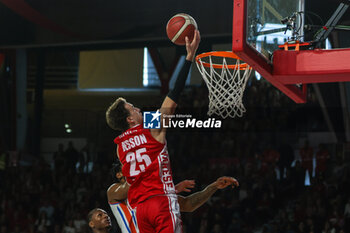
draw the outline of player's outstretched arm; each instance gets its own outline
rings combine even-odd
[[[173,89],[169,93],[164,100],[161,106],[160,111],[162,114],[161,118],[161,122],[163,122],[163,115],[173,115],[175,111],[179,97],[185,86],[186,80],[191,66],[200,42],[200,34],[198,30],[195,30],[194,38],[191,43],[188,38],[185,38],[186,42],[186,46],[187,54],[185,63],[182,68],[178,76]],[[165,128],[160,129],[152,129],[151,132],[153,136],[160,142],[164,142],[165,138]],[[166,122],[169,118],[165,117]]]
[[[122,184],[119,183],[115,183],[110,186],[107,191],[107,196],[109,204],[110,203],[112,203],[116,201],[123,201],[128,198],[127,197],[128,192],[130,185],[126,182]]]
[[[198,208],[206,202],[218,189],[222,189],[228,187],[226,186],[238,187],[239,185],[238,181],[235,178],[231,177],[221,177],[216,180],[216,181],[209,185],[203,190],[195,193],[186,197],[180,196],[179,194],[178,199],[178,200],[180,207],[180,211],[183,212],[192,212]]]
[[[187,54],[185,63],[180,72],[175,83],[174,89],[170,91],[168,95],[163,102],[160,111],[162,112],[161,113],[170,115],[174,114],[179,98],[185,86],[186,80],[195,55],[199,45],[200,41],[200,34],[198,30],[195,30],[195,34],[194,38],[191,43],[188,38],[188,37],[185,38],[186,42],[186,46]]]

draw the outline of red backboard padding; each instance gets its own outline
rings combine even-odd
[[[262,56],[262,55],[247,43],[247,0],[234,0],[233,23],[232,50],[245,62],[251,66],[273,85],[297,103],[305,103],[307,94],[306,83],[333,82],[337,82],[350,81],[350,64],[350,49],[322,50],[312,50],[290,51],[278,50],[274,51],[272,62]],[[301,88],[295,85],[296,84],[303,84]]]

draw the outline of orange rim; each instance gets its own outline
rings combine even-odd
[[[205,67],[209,68],[211,67],[219,69],[221,69],[225,66],[222,64],[211,64],[200,59],[211,56],[218,57],[232,58],[233,59],[240,60],[242,61],[235,53],[226,51],[211,51],[213,52],[208,52],[200,54],[196,56],[196,61],[199,65],[200,63]],[[230,69],[241,70],[252,69],[247,63],[242,63],[239,65],[225,65]]]

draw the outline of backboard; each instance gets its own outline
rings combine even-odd
[[[243,61],[247,63],[263,77],[297,103],[305,103],[307,94],[306,84],[310,83],[350,81],[350,67],[344,61],[350,60],[350,49],[338,49],[331,50],[316,48],[318,49],[310,48],[304,50],[284,49],[277,47],[287,42],[303,40],[304,0],[234,0],[233,19],[232,51],[240,57]],[[348,5],[342,3],[337,10],[345,13]]]
[[[274,51],[278,49],[278,45],[281,45],[293,37],[291,30],[286,30],[290,23],[288,19],[295,17],[295,21],[299,35],[303,34],[303,21],[304,14],[296,14],[296,12],[304,12],[304,0],[247,0],[247,34],[246,41],[251,47],[256,49],[266,60],[270,61],[269,57],[273,54]]]

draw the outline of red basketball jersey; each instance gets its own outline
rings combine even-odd
[[[119,136],[115,138],[114,142],[118,145],[118,152],[120,161],[123,165],[122,171],[128,182],[131,185],[128,192],[128,200],[131,207],[135,208],[137,204],[144,201],[150,197],[156,195],[175,194],[175,188],[172,177],[168,152],[166,144],[158,142],[151,134],[149,129],[144,129],[142,125],[138,125],[129,129]]]

